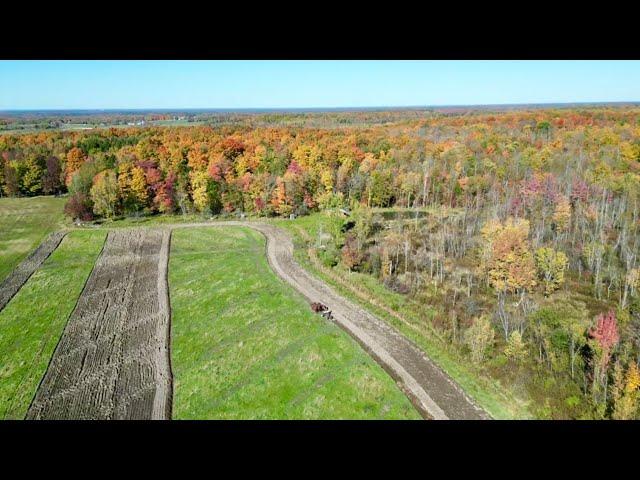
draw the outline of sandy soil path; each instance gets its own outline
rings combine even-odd
[[[51,361],[27,414],[27,419],[169,419],[171,415],[171,375],[169,357],[169,339],[170,315],[166,274],[171,230],[138,228],[111,231],[52,357]]]
[[[311,302],[321,302],[329,307],[336,322],[356,339],[371,356],[394,378],[416,407],[426,418],[437,419],[490,419],[489,415],[474,402],[453,380],[428,358],[424,352],[394,328],[357,305],[341,296],[322,281],[311,275],[298,265],[293,256],[293,245],[287,233],[281,229],[269,224],[247,221],[209,222],[207,223],[177,224],[172,227],[219,226],[243,226],[252,228],[264,234],[267,240],[267,258],[273,270]]]
[[[14,269],[4,281],[0,283],[0,311],[4,308],[13,297],[33,274],[60,244],[66,233],[62,231],[50,234],[41,244]]]

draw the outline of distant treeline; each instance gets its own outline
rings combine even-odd
[[[254,128],[260,126],[293,126],[317,128],[337,128],[345,126],[370,126],[438,117],[476,115],[481,114],[502,114],[515,111],[528,112],[559,110],[573,110],[580,114],[597,110],[604,112],[612,108],[614,104],[556,104],[558,105],[511,105],[455,106],[397,108],[390,107],[315,109],[208,109],[186,110],[57,110],[30,111],[10,111],[0,112],[0,132],[7,131],[13,132],[64,129],[70,126],[79,128],[83,126],[98,128],[133,125],[139,126],[178,125],[193,123],[215,126],[234,125],[242,125]],[[615,104],[617,110],[634,108],[635,104],[631,103]]]

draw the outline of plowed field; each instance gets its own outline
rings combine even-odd
[[[31,419],[170,419],[171,403],[171,380],[168,347],[169,329],[169,311],[166,276],[170,231],[159,229],[133,229],[112,231],[71,316],[27,415]]]

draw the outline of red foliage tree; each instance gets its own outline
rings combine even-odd
[[[222,141],[222,147],[223,153],[225,157],[232,160],[234,159],[245,151],[245,147],[242,141],[237,138],[229,137]]]
[[[614,311],[612,310],[605,314],[600,314],[597,318],[597,323],[596,327],[589,330],[589,336],[596,341],[601,350],[601,365],[604,371],[605,370],[609,362],[613,348],[617,345],[620,337],[618,331],[617,322]]]
[[[89,221],[93,219],[92,204],[91,199],[83,193],[79,192],[71,196],[65,205],[64,210],[65,214],[72,218],[74,220]]]
[[[176,181],[176,174],[172,171],[167,177],[164,182],[159,182],[157,187],[155,196],[153,200],[155,207],[162,213],[172,213],[175,209],[174,185]]]
[[[262,212],[266,206],[266,205],[263,199],[259,197],[258,197],[254,199],[255,210],[258,212]]]
[[[589,188],[587,184],[583,180],[577,179],[573,181],[571,195],[571,200],[574,205],[578,202],[586,202],[589,197]]]
[[[295,176],[300,175],[303,171],[300,165],[294,160],[292,160],[289,165],[287,169],[287,172]]]
[[[221,164],[217,163],[211,163],[208,168],[208,173],[210,177],[214,180],[219,182],[223,181],[223,172],[221,166]]]

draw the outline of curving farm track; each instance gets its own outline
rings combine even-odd
[[[281,229],[269,224],[254,222],[230,222],[226,222],[179,225],[174,226],[243,226],[252,228],[262,233],[267,238],[267,255],[269,263],[276,273],[311,302],[321,302],[329,307],[336,322],[344,329],[396,380],[418,410],[427,418],[444,420],[449,419],[490,419],[489,415],[474,402],[452,379],[436,365],[412,342],[394,328],[357,305],[341,296],[326,284],[308,273],[294,260],[292,239]]]
[[[292,240],[283,230],[271,224],[244,221],[230,221],[167,225],[163,227],[114,230],[110,232],[102,252],[73,311],[27,414],[28,419],[171,419],[172,381],[170,363],[170,312],[167,277],[170,236],[173,228],[238,226],[249,227],[262,233],[267,239],[266,255],[274,272],[311,302],[321,302],[329,307],[335,321],[355,339],[395,380],[425,418],[436,419],[486,419],[490,418],[461,388],[414,344],[394,328],[340,295],[327,285],[301,268],[294,259]]]

